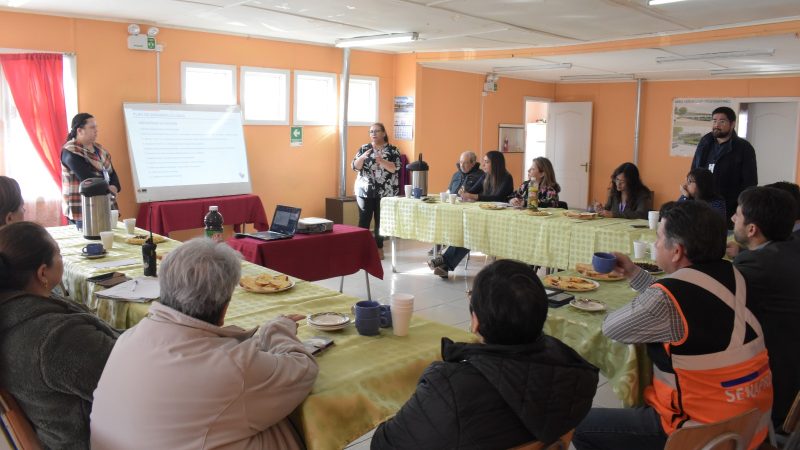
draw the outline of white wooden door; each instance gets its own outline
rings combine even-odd
[[[546,140],[546,153],[554,167],[556,178],[562,189],[559,197],[561,201],[567,202],[569,207],[573,209],[585,208],[589,201],[589,170],[592,128],[592,102],[556,102],[549,104]]]
[[[780,181],[794,182],[796,178],[797,139],[798,133],[798,102],[788,102],[762,103],[749,103],[748,112],[747,139],[755,148],[758,171],[758,184],[762,185]]]

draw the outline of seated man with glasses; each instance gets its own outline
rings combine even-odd
[[[431,364],[422,375],[416,391],[395,417],[378,426],[371,443],[371,449],[513,448],[536,440],[549,445],[574,428],[590,410],[598,379],[598,369],[587,362],[571,348],[554,338],[543,334],[542,329],[548,310],[547,296],[541,282],[528,265],[513,260],[501,260],[488,265],[476,276],[470,298],[471,330],[477,337],[478,343],[456,343],[446,338],[442,339],[442,361]]]

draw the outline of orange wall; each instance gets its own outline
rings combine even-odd
[[[498,148],[498,124],[523,124],[525,117],[525,96],[554,98],[554,90],[552,84],[505,78],[499,80],[497,92],[482,96],[484,75],[426,68],[422,68],[417,87],[418,104],[415,148],[430,165],[429,182],[429,192],[438,192],[446,189],[452,175],[456,169],[455,165],[461,152],[467,150],[474,150],[478,155]],[[506,153],[507,168],[514,178],[515,185],[521,183],[523,166],[527,167],[523,153]],[[480,137],[481,125],[483,128],[483,144],[481,152]],[[483,100],[483,123],[481,124],[481,104]]]
[[[127,23],[0,12],[0,48],[74,52],[77,60],[79,109],[96,115],[100,129],[99,141],[109,149],[122,184],[120,203],[122,216],[134,216],[138,208],[134,197],[122,110],[122,102],[156,102],[156,53],[127,50]],[[254,193],[260,196],[269,216],[278,202],[300,206],[305,216],[324,216],[324,198],[338,194],[339,147],[337,127],[305,126],[303,147],[295,148],[289,145],[289,126],[245,126],[245,138]],[[341,73],[343,52],[336,48],[163,28],[157,39],[166,46],[161,56],[161,102],[178,104],[181,100],[180,63],[184,61]],[[388,133],[392,133],[392,102],[395,76],[394,55],[369,52],[353,51],[351,55],[351,74],[380,77],[379,118],[386,123]],[[368,141],[367,127],[349,127],[347,163],[359,146]],[[352,171],[348,169],[347,191],[352,194]]]
[[[643,180],[656,194],[655,200],[656,206],[679,197],[678,186],[685,178],[691,163],[691,157],[670,157],[672,106],[674,98],[775,97],[800,97],[800,78],[796,77],[728,80],[707,80],[644,82],[642,90],[639,156],[639,168]],[[594,109],[593,118],[592,164],[590,186],[590,198],[605,198],[612,172],[621,162],[632,161],[635,113],[636,83],[604,84],[560,84],[556,86],[556,101],[592,101]],[[796,182],[800,181],[800,158],[799,154],[797,177]]]

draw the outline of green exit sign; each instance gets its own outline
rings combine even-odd
[[[156,42],[154,37],[148,37],[147,40],[147,48],[151,50],[155,50],[156,48]]]
[[[291,126],[290,129],[290,142],[291,146],[296,147],[302,146],[303,142],[303,130],[302,126]]]

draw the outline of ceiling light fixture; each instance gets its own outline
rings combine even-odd
[[[562,81],[591,81],[614,80],[631,80],[635,79],[635,74],[598,74],[596,75],[569,75],[561,76],[560,79]]]
[[[521,66],[515,66],[495,67],[491,70],[496,73],[514,72],[527,71],[550,70],[561,69],[569,69],[572,67],[572,63],[556,63],[552,64],[537,65]]]
[[[800,66],[784,66],[780,67],[759,69],[745,69],[739,68],[710,70],[710,76],[754,76],[777,75],[783,75],[800,74]]]
[[[395,33],[370,36],[364,36],[351,38],[339,39],[335,40],[335,46],[340,48],[357,47],[365,47],[370,46],[396,43],[409,42],[418,40],[418,32],[410,32],[408,33]]]
[[[775,50],[773,49],[766,49],[762,50],[746,50],[738,51],[716,52],[687,55],[680,55],[660,57],[655,58],[657,63],[664,63],[686,61],[733,58],[762,56],[774,56]]]
[[[649,0],[648,5],[650,6],[654,6],[673,3],[681,2],[687,0]]]

